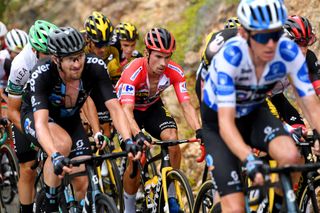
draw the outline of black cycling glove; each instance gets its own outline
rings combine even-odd
[[[247,171],[247,174],[252,181],[254,181],[254,179],[257,174],[258,173],[262,173],[263,161],[257,157],[253,154],[249,154],[246,159],[243,163],[243,164]]]
[[[142,132],[140,132],[136,135],[135,135],[134,139],[137,144],[142,147],[144,145],[144,141],[152,142],[151,141],[151,137],[146,135]]]
[[[67,165],[67,160],[68,162],[67,158],[66,158],[58,152],[56,152],[52,154],[51,158],[54,169],[54,173],[57,175],[61,175],[63,171],[63,167]]]
[[[132,139],[128,139],[124,141],[125,145],[125,151],[129,153],[130,152],[134,155],[136,155],[140,150],[141,152],[141,147],[132,141]]]
[[[203,133],[202,128],[200,128],[195,131],[196,133],[196,138],[202,140],[203,136],[203,135],[202,131]]]

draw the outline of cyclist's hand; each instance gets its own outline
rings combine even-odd
[[[128,158],[132,160],[136,160],[140,159],[141,155],[141,153],[142,147],[132,141],[132,139],[128,139],[124,141],[125,145],[125,151],[128,152]]]
[[[3,127],[7,127],[9,123],[9,121],[7,119],[3,118],[1,118],[0,121],[0,125],[5,126]]]
[[[95,144],[96,142],[96,147],[101,150],[106,146],[106,142],[105,137],[101,132],[97,132],[94,136]]]
[[[64,176],[64,173],[69,173],[71,172],[71,168],[67,167],[69,159],[67,158],[66,158],[58,152],[56,152],[51,155],[51,158],[54,169],[54,173],[61,178]]]
[[[257,157],[253,154],[249,154],[243,164],[247,171],[247,174],[249,177],[254,183],[254,185],[262,185],[264,181],[263,174],[262,176],[262,171],[263,161]]]
[[[144,133],[140,131],[137,135],[134,136],[134,139],[137,144],[141,146],[145,145],[150,148],[151,148],[151,144],[150,144],[152,140],[150,136],[145,135]]]
[[[203,133],[202,128],[201,128],[199,129],[198,129],[194,132],[196,132],[196,138],[202,140],[203,136],[203,135],[202,131]]]

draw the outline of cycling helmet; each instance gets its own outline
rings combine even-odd
[[[51,54],[59,57],[63,57],[68,56],[84,50],[85,44],[85,42],[80,32],[73,28],[69,27],[62,27],[57,29],[56,29],[51,32],[48,37],[48,49],[50,53]]]
[[[121,23],[117,25],[115,29],[115,34],[116,32],[117,36],[120,40],[133,41],[137,40],[139,37],[139,35],[136,27],[130,23]]]
[[[44,53],[49,53],[47,46],[47,39],[50,32],[58,28],[57,26],[53,24],[43,20],[37,20],[32,26],[29,31],[29,40],[32,47],[37,51]]]
[[[242,0],[239,5],[237,11],[237,15],[241,24],[245,29],[250,30],[259,31],[275,29],[282,27],[285,23],[287,18],[287,11],[284,4],[282,0]]]
[[[5,36],[7,32],[7,28],[6,28],[5,24],[0,21],[0,37]]]
[[[152,28],[145,36],[145,44],[147,49],[152,50],[158,51],[164,53],[172,53],[175,49],[175,40],[173,36],[170,32],[163,28]]]
[[[312,29],[312,25],[311,24],[307,18],[295,15],[291,16],[289,16],[288,19],[283,28],[288,37],[293,40],[299,45],[304,46],[309,46],[313,44],[316,40],[316,37]]]
[[[5,42],[8,49],[9,50],[15,52],[20,52],[24,46],[28,43],[28,36],[26,32],[18,29],[12,29],[6,34],[5,38]]]
[[[241,27],[241,25],[238,18],[236,17],[232,17],[228,19],[224,24],[224,28],[227,29],[238,28],[240,25]]]
[[[97,43],[99,42],[103,42],[108,43],[110,38],[111,38],[113,30],[113,26],[111,22],[107,17],[102,14],[98,12],[94,11],[86,20],[84,26],[85,27],[88,38]]]

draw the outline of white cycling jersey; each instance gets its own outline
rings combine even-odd
[[[305,58],[299,48],[294,42],[282,36],[278,42],[274,58],[266,64],[265,68],[259,80],[257,79],[254,66],[250,56],[247,41],[240,36],[237,36],[228,40],[223,47],[214,57],[209,68],[209,74],[206,78],[204,90],[204,102],[207,106],[216,111],[220,107],[236,107],[236,117],[240,117],[248,114],[263,102],[266,96],[266,93],[272,89],[278,81],[284,79],[287,75],[291,79],[300,97],[307,96],[315,93],[308,75],[308,69],[305,62]]]
[[[6,50],[1,50],[0,53],[0,80],[4,80],[2,79],[4,78],[6,74],[4,69],[5,59],[10,59],[10,52],[9,54],[8,50],[4,49]]]
[[[32,49],[31,45],[28,43],[23,49],[14,59],[12,62],[10,73],[8,81],[7,91],[9,96],[21,96],[23,92],[25,86],[30,76],[31,72],[32,69],[37,62],[38,60],[36,54]]]

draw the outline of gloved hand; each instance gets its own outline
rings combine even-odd
[[[5,128],[9,123],[9,121],[8,120],[4,118],[0,118],[0,125],[4,126]]]
[[[136,136],[135,134],[134,140],[139,146],[143,147],[145,141],[150,142],[151,142],[151,138],[143,133],[143,132],[140,131]]]
[[[51,155],[51,158],[54,169],[54,172],[57,176],[62,174],[63,170],[63,167],[66,166],[67,166],[68,158],[66,158],[58,152],[56,152]]]
[[[200,128],[195,131],[196,133],[196,138],[202,140],[203,136],[202,132],[202,128]]]
[[[106,143],[106,136],[104,136],[101,132],[97,132],[94,136],[94,139],[96,143],[96,145],[99,149],[103,149],[105,147]]]
[[[142,150],[142,147],[133,142],[132,139],[128,139],[124,141],[125,145],[125,151],[129,153],[129,152],[131,153],[135,156],[138,152]]]
[[[257,157],[253,154],[252,153],[248,155],[246,159],[243,163],[243,164],[247,171],[247,174],[252,181],[254,181],[257,174],[262,172],[263,161]]]

